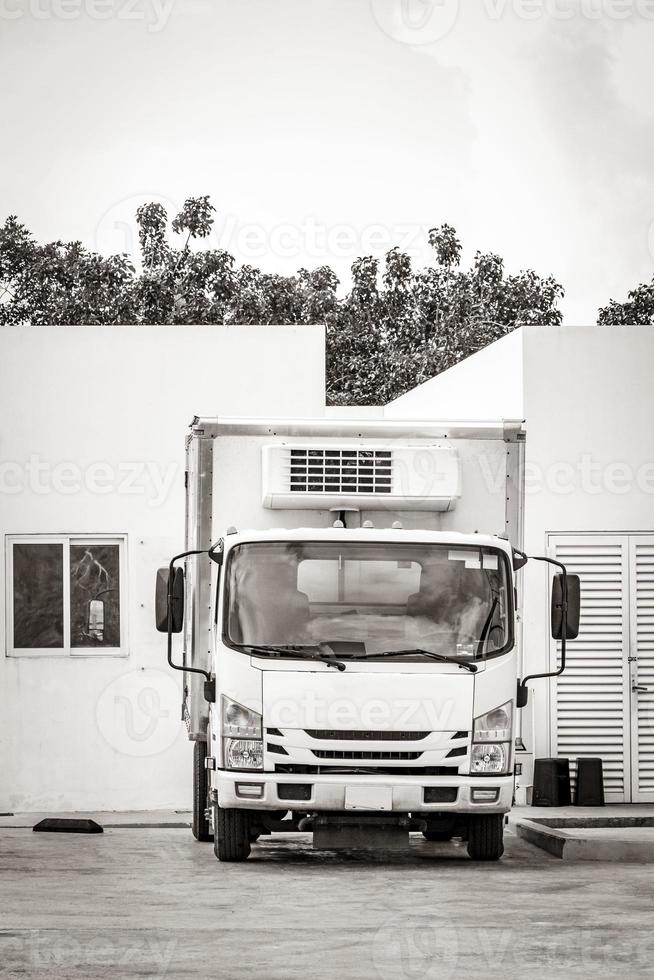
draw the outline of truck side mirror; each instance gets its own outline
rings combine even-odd
[[[524,683],[518,680],[516,698],[516,708],[520,709],[527,706],[529,697],[529,690]]]
[[[567,574],[567,611],[565,627],[565,639],[576,639],[579,633],[580,611],[580,579],[578,575]],[[552,583],[551,616],[551,627],[552,637],[556,640],[563,639],[563,629],[564,625],[562,604],[563,598],[563,582],[564,578],[562,574],[556,574]]]
[[[169,567],[164,567],[157,570],[155,597],[155,614],[156,628],[159,632],[168,633],[168,605]],[[180,633],[183,627],[184,611],[184,573],[182,567],[176,567],[173,572],[172,607],[172,633]]]

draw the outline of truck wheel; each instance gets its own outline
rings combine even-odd
[[[444,831],[433,831],[427,830],[423,832],[423,836],[427,841],[434,842],[446,842],[451,840],[453,835],[452,832]]]
[[[504,814],[473,815],[468,822],[468,841],[467,848],[469,856],[474,860],[481,861],[496,861],[501,857],[504,851],[503,840]]]
[[[204,764],[207,756],[207,746],[206,742],[195,740],[193,754],[193,799],[192,832],[196,840],[204,842],[212,840],[212,835],[209,821],[207,817],[208,797],[208,774]]]
[[[214,852],[220,862],[236,862],[246,860],[250,853],[249,815],[246,811],[238,809],[226,809],[215,805],[213,810],[214,816]]]

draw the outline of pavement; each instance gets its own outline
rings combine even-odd
[[[186,978],[233,977],[271,980],[367,978],[374,980],[422,980],[487,976],[545,978],[652,977],[654,933],[651,927],[654,879],[649,866],[562,861],[516,836],[514,826],[507,828],[505,857],[498,864],[471,863],[461,842],[435,844],[413,834],[405,852],[363,853],[314,852],[309,835],[276,835],[254,845],[251,858],[243,864],[220,864],[214,858],[212,845],[195,843],[187,826],[188,813],[146,814],[89,814],[106,828],[103,835],[34,834],[30,829],[42,813],[0,818],[0,976],[11,978]]]

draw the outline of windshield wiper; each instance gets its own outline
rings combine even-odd
[[[248,645],[242,647],[249,652],[266,655],[275,654],[280,656],[298,659],[318,661],[342,671],[346,670],[346,666],[342,661],[335,659],[334,655],[326,652],[316,645]]]
[[[495,596],[492,603],[488,616],[484,624],[478,641],[477,642],[477,656],[481,656],[483,652],[483,648],[487,638],[498,602],[497,596]]]
[[[476,665],[460,658],[437,653],[420,648],[412,648],[389,651],[384,651],[372,654],[367,654],[359,659],[371,659],[401,656],[420,655],[441,662],[453,663],[472,672],[477,672],[478,668]]]

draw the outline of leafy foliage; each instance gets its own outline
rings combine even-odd
[[[530,270],[507,276],[500,256],[477,252],[470,270],[460,269],[462,248],[454,229],[446,223],[428,232],[435,263],[426,269],[413,270],[410,256],[393,247],[387,254],[381,271],[378,260],[366,255],[352,263],[352,286],[344,296],[338,296],[339,279],[329,266],[300,270],[292,276],[265,273],[247,264],[237,268],[234,257],[224,249],[193,249],[190,243],[209,237],[215,210],[207,197],[189,198],[171,224],[173,234],[184,241],[180,248],[168,238],[168,216],[161,204],[147,204],[136,211],[142,262],[138,271],[127,255],[102,256],[84,248],[80,242],[39,244],[14,215],[0,229],[0,324],[296,324],[325,323],[327,330],[327,391],[331,404],[384,404],[524,323],[557,324],[562,320],[557,304],[564,290],[552,277],[542,278]]]
[[[642,284],[628,293],[628,300],[622,303],[613,300],[605,307],[599,310],[598,323],[602,325],[654,325],[654,278],[650,284]]]

